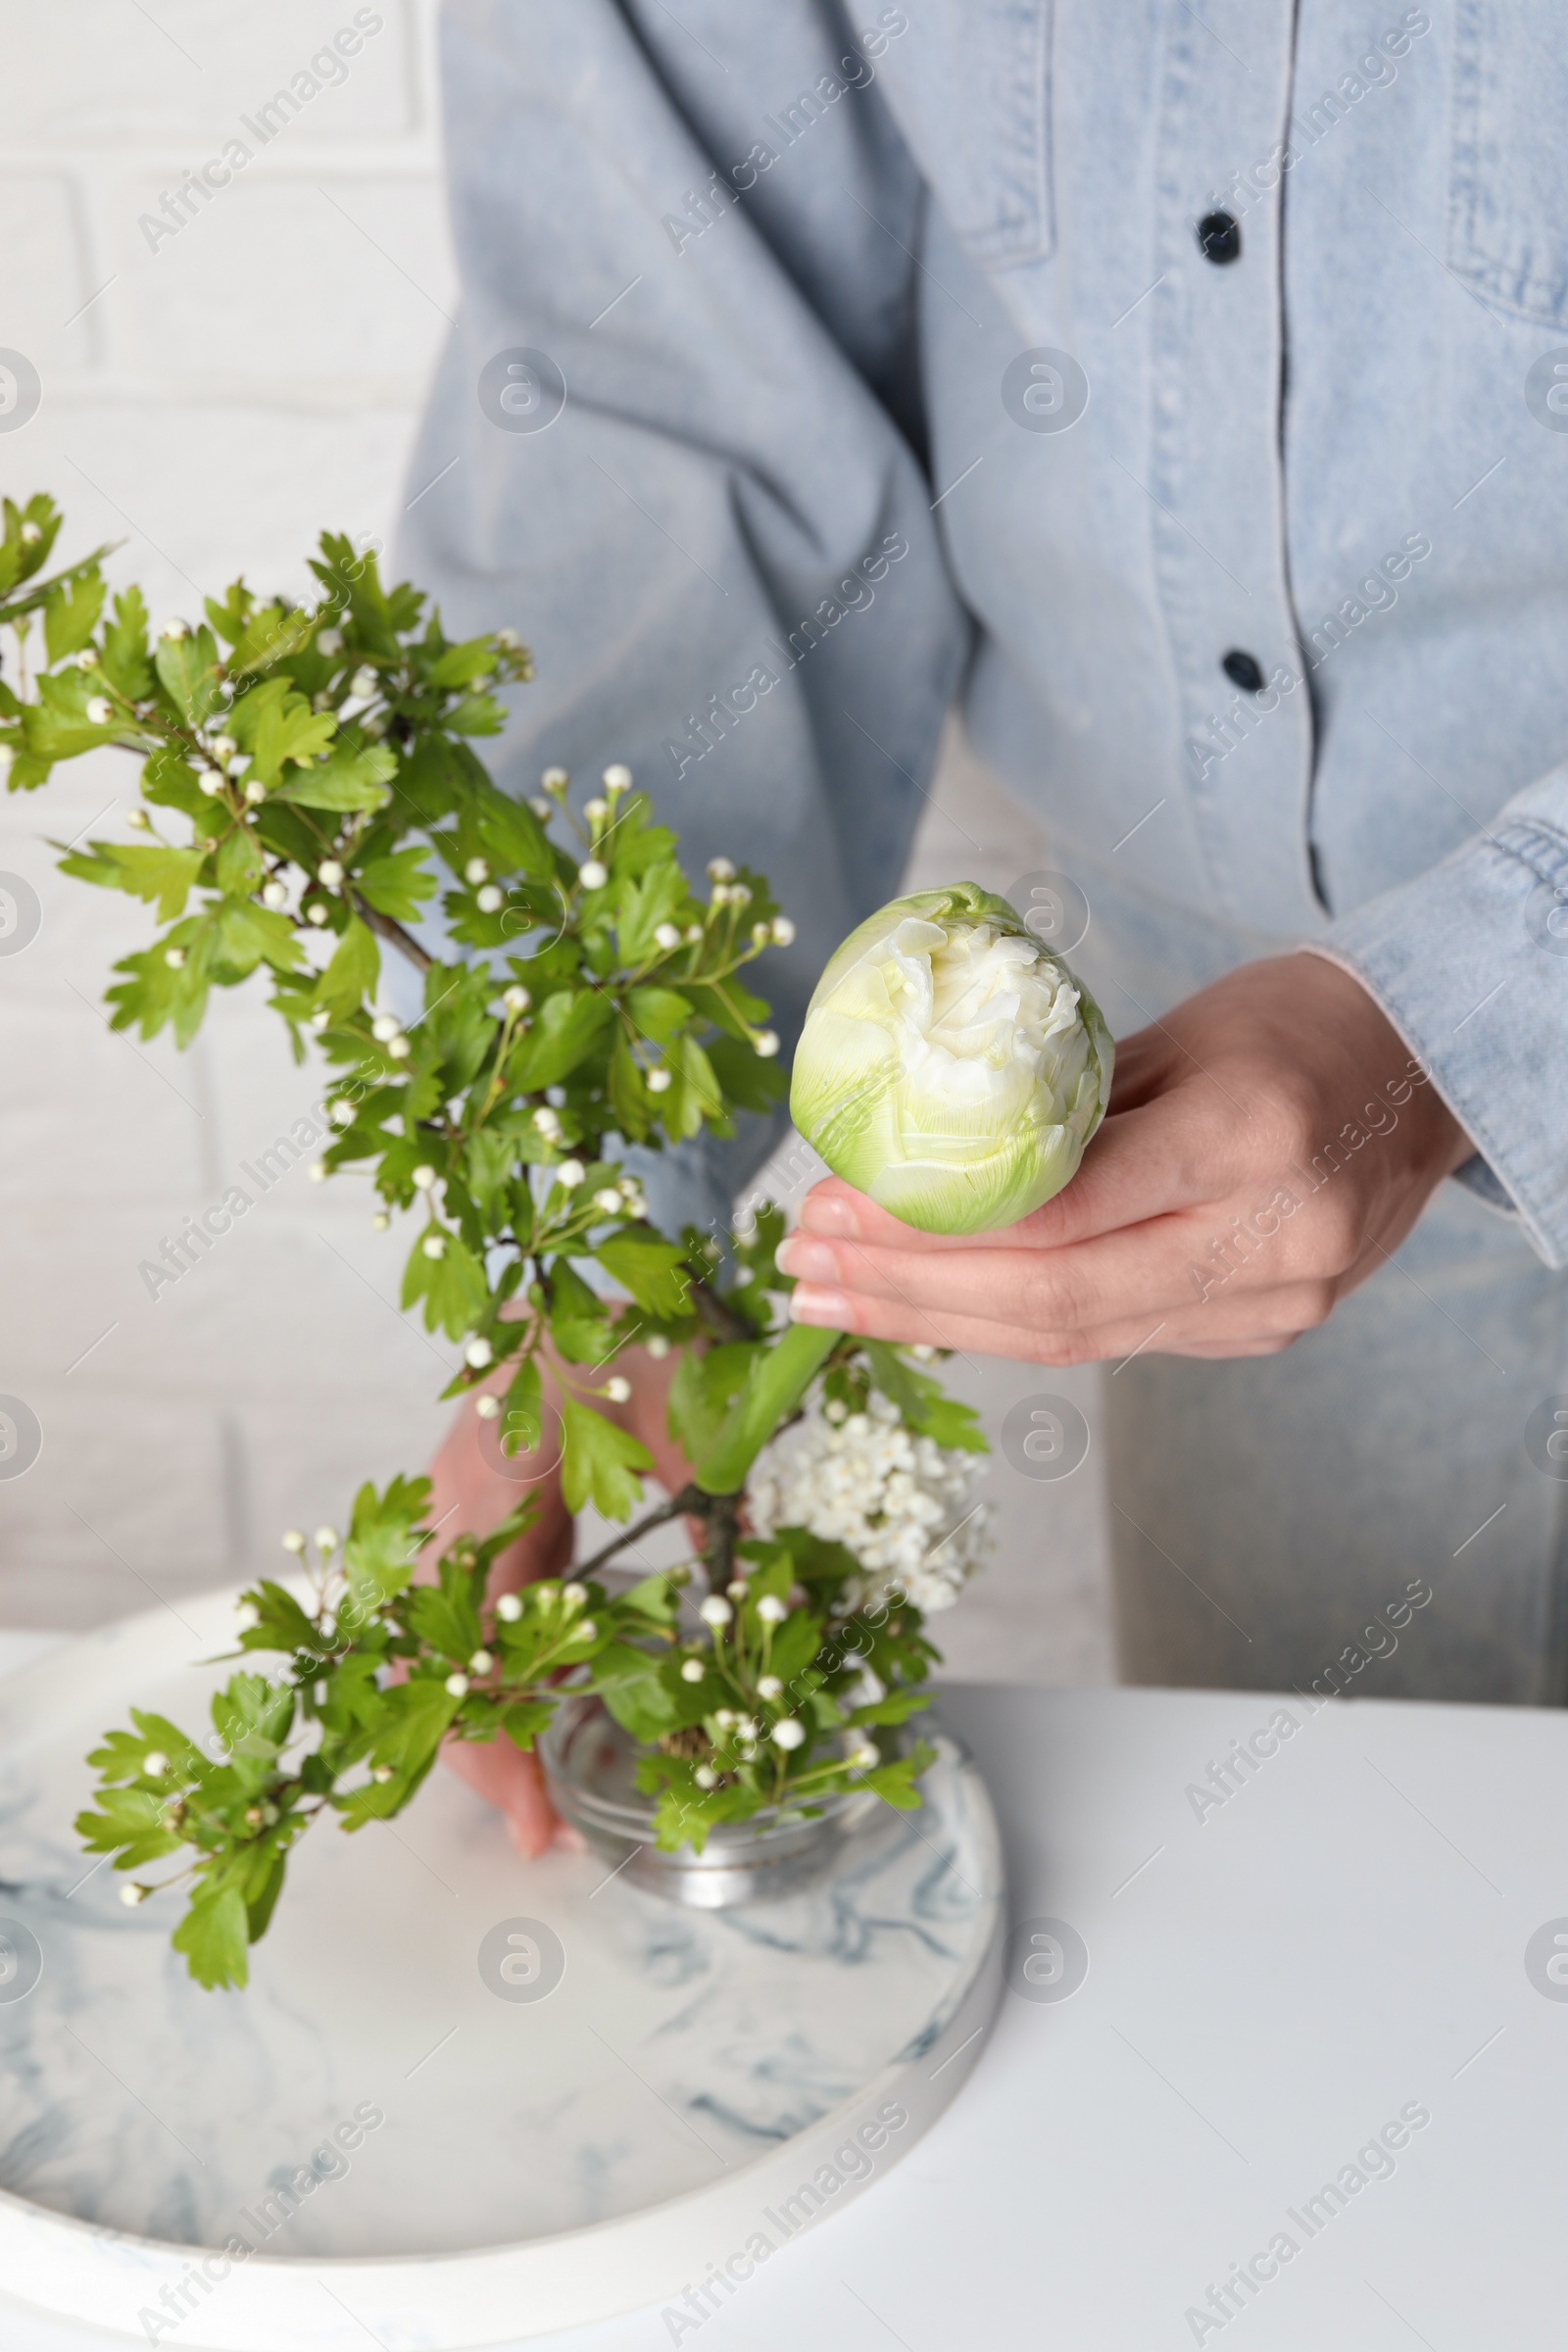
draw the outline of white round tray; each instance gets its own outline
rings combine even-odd
[[[176,1897],[126,1910],[108,1865],[90,1873],[70,1825],[93,1787],[82,1757],[136,1702],[203,1733],[209,1694],[233,1668],[201,1664],[233,1641],[233,1595],[221,1592],[105,1628],[0,1683],[0,1915],[36,1939],[42,1974],[23,1998],[25,1967],[0,1983],[0,2281],[18,2300],[142,2340],[241,2352],[363,2352],[369,2333],[391,2352],[441,2352],[539,2335],[654,2303],[709,2315],[803,2229],[873,2183],[937,2119],[972,2067],[1000,1991],[1003,1871],[995,1818],[978,1769],[945,1733],[918,1814],[887,1817],[823,1885],[780,1903],[709,1916],[680,1909],[611,1878],[591,1854],[519,1861],[497,1817],[441,1771],[398,1822],[348,1836],[324,1822],[306,1836],[246,1992],[203,1992],[168,1946]],[[554,1935],[565,1969],[546,1998],[519,1998],[548,1975]]]

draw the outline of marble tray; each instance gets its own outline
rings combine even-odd
[[[713,1916],[683,1911],[612,1877],[591,1854],[519,1862],[495,1816],[440,1772],[405,1817],[351,1837],[323,1824],[306,1838],[246,1993],[202,1992],[168,1947],[173,1898],[127,1911],[108,1866],[90,1873],[69,1826],[91,1786],[81,1757],[135,1700],[200,1732],[209,1691],[230,1670],[201,1664],[232,1640],[232,1596],[216,1594],[105,1628],[0,1682],[0,2278],[17,2299],[139,2339],[226,2352],[428,2352],[526,2338],[652,2303],[711,2315],[796,2234],[871,2184],[937,2119],[972,2067],[999,1995],[1003,1875],[995,1818],[977,1768],[945,1733],[920,1814],[881,1817],[827,1883],[776,1904]]]

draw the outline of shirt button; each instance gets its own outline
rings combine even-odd
[[[1247,692],[1256,694],[1263,689],[1265,682],[1264,672],[1255,658],[1246,650],[1234,649],[1222,656],[1221,667],[1235,685]]]
[[[1209,262],[1217,266],[1229,265],[1240,258],[1242,247],[1240,223],[1233,215],[1223,210],[1204,215],[1198,224],[1197,233],[1200,249]]]

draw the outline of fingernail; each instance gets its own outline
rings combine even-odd
[[[838,1270],[833,1251],[824,1244],[800,1234],[789,1236],[781,1245],[777,1252],[778,1264],[785,1273],[800,1279],[824,1281],[830,1284],[836,1280]]]
[[[802,1207],[802,1222],[815,1233],[854,1238],[858,1236],[858,1224],[852,1204],[839,1194],[809,1194]]]
[[[791,1319],[796,1322],[841,1329],[849,1328],[849,1300],[843,1293],[832,1289],[798,1284],[790,1297],[789,1305]]]
[[[571,1824],[562,1822],[557,1825],[554,1835],[554,1844],[566,1851],[579,1854],[584,1853],[588,1850],[585,1838]]]

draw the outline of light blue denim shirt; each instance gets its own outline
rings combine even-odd
[[[1424,1060],[1548,1264],[1568,1264],[1568,32],[1559,0],[1437,0],[1423,9],[1294,0],[906,0],[888,9],[776,0],[447,0],[444,42],[452,201],[464,297],[412,474],[404,553],[458,628],[510,621],[537,656],[499,772],[518,792],[559,760],[590,788],[606,760],[627,759],[698,859],[740,854],[771,874],[800,932],[760,973],[787,1034],[842,933],[895,889],[953,697],[980,753],[1048,828],[1059,862],[1230,930],[1323,947],[1360,975]]]

